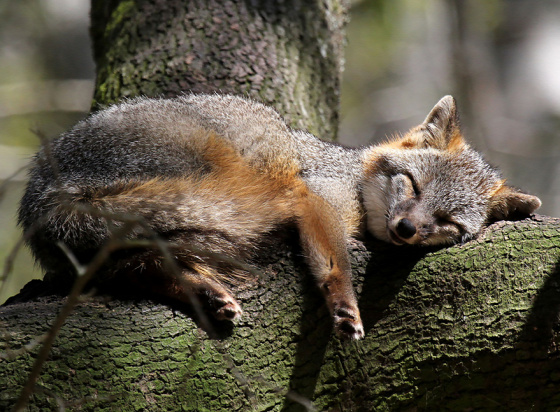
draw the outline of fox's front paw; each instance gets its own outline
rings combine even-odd
[[[364,336],[364,331],[358,310],[354,310],[347,307],[334,309],[333,317],[335,330],[339,336],[345,339],[356,340],[362,339]]]
[[[242,313],[241,307],[231,295],[225,294],[213,296],[210,300],[210,305],[212,309],[212,313],[215,318],[219,320],[227,320],[232,321],[240,317]]]

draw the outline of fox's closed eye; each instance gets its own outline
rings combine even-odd
[[[415,197],[419,196],[421,192],[414,178],[410,173],[406,173],[405,176],[407,177],[411,184],[413,192]]]

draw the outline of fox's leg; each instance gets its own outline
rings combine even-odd
[[[182,267],[175,273],[170,273],[159,268],[154,274],[154,269],[137,272],[128,273],[128,279],[142,289],[182,302],[194,305],[200,304],[218,320],[233,320],[239,317],[242,313],[241,307],[224,285],[214,278],[211,270],[202,266],[194,265],[194,269]]]
[[[241,316],[242,312],[241,307],[229,291],[219,282],[205,275],[195,271],[185,270],[177,277],[171,277],[166,286],[166,293],[169,297],[192,304],[199,304],[192,296],[196,296],[202,305],[207,304],[210,312],[217,320],[233,320]]]
[[[356,299],[351,280],[351,270],[347,248],[345,231],[336,212],[328,202],[307,190],[299,199],[296,206],[300,239],[309,265],[320,289],[323,293],[334,321],[334,326],[338,334],[351,339],[360,339],[364,336],[364,332]]]

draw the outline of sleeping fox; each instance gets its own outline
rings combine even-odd
[[[383,144],[359,148],[349,148],[321,140],[304,131],[290,129],[275,110],[255,101],[230,95],[192,94],[170,99],[135,98],[93,114],[41,149],[34,159],[27,187],[19,208],[19,223],[29,233],[28,242],[35,256],[46,271],[60,273],[73,269],[58,244],[63,243],[83,265],[118,231],[128,240],[162,239],[180,275],[170,274],[163,264],[166,254],[158,247],[132,248],[114,253],[107,270],[130,277],[150,289],[179,300],[190,301],[194,294],[204,298],[215,318],[233,320],[241,314],[241,308],[227,286],[235,271],[222,257],[238,260],[249,259],[271,232],[290,226],[296,226],[305,258],[331,312],[336,332],[344,338],[359,339],[365,335],[351,281],[351,271],[346,244],[349,237],[363,235],[367,229],[374,237],[398,245],[439,245],[465,241],[477,235],[487,222],[530,214],[542,204],[537,197],[515,190],[466,143],[460,131],[455,101],[451,96],[442,97],[421,125]],[[121,232],[132,216],[138,223]]]

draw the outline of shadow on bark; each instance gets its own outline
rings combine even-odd
[[[409,275],[419,260],[429,252],[437,250],[437,248],[424,248],[390,245],[371,238],[366,243],[366,247],[371,256],[366,266],[366,274],[363,280],[359,301],[359,305],[366,335],[374,328],[379,320],[384,316],[384,312],[395,298],[406,281]]]
[[[364,244],[354,241],[350,250],[355,278],[354,284],[359,291],[359,306],[366,334],[374,327],[395,297],[418,261],[427,253],[437,249],[427,248],[423,249],[393,246],[370,238]],[[297,412],[309,410],[306,400],[310,401],[314,398],[321,370],[325,363],[325,354],[335,338],[332,332],[332,324],[318,290],[313,287],[311,274],[306,272],[305,281],[308,293],[304,293],[304,315],[301,319],[300,334],[305,339],[298,343],[295,358],[295,362],[290,379],[289,388],[292,393],[287,396],[282,408],[283,412]],[[356,343],[337,341],[334,345],[348,347]],[[300,261],[299,271],[308,272]],[[403,253],[408,257],[404,260]]]
[[[555,337],[558,337],[560,330],[560,261],[556,263],[554,269],[541,288],[535,299],[525,325],[519,339],[520,342],[538,342],[552,344]]]

